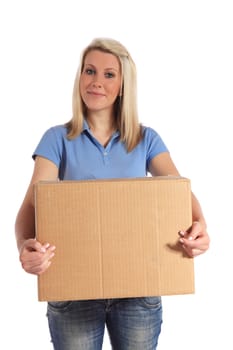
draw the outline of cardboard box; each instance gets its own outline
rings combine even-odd
[[[190,181],[185,178],[165,177],[151,177],[131,179],[126,179],[48,182],[39,182],[35,187],[36,235],[38,240],[43,243],[48,242],[56,246],[56,253],[48,270],[38,277],[38,297],[40,301],[75,300],[165,295],[194,293],[194,264],[193,259],[185,256],[178,242],[178,231],[186,229],[190,226],[192,221],[191,208],[191,190]]]

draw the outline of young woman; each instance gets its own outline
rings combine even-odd
[[[67,124],[52,127],[44,133],[33,155],[35,163],[31,181],[16,219],[15,229],[21,264],[26,272],[39,275],[45,272],[52,262],[55,251],[52,241],[42,245],[35,238],[35,224],[33,190],[33,184],[41,180],[71,180],[109,178],[144,177],[149,173],[153,176],[170,175],[179,175],[166,146],[157,132],[153,128],[142,126],[138,120],[136,95],[137,90],[135,65],[127,49],[116,40],[101,38],[92,41],[83,52],[73,88],[73,117]],[[49,302],[47,314],[53,347],[57,350],[100,350],[102,346],[105,326],[106,324],[113,349],[120,350],[155,350],[161,329],[162,319],[162,305],[160,296],[155,297],[59,302],[60,301]],[[206,230],[206,223],[199,202],[192,193],[192,207],[193,225],[180,235],[180,243],[185,252],[191,257],[204,253],[209,248],[209,237]]]

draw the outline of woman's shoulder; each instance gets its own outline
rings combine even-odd
[[[66,135],[67,133],[67,126],[66,128],[65,124],[61,124],[57,125],[54,125],[48,128],[47,131],[50,132],[51,132],[59,134]]]
[[[162,152],[166,152],[169,150],[168,149],[160,135],[153,127],[147,126],[143,126],[143,141],[145,145],[146,145],[148,150],[149,158],[150,159],[158,154]]]
[[[55,125],[51,126],[45,130],[44,135],[45,137],[50,138],[65,138],[67,134],[67,129],[65,125],[63,124],[59,124],[61,125]]]
[[[144,137],[150,137],[159,136],[159,134],[153,127],[145,125],[140,126],[142,127],[142,132]]]

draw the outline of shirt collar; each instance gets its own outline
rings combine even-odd
[[[90,132],[90,128],[86,120],[87,119],[84,119],[83,124],[83,131],[87,131]],[[120,135],[120,133],[118,130],[112,135],[115,137]]]
[[[87,130],[88,132],[90,129],[90,128],[86,120],[87,119],[84,119],[83,124],[83,131]]]

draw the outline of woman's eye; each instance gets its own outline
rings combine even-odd
[[[89,75],[92,75],[96,72],[92,69],[89,68],[85,70],[85,73]]]
[[[107,72],[106,74],[105,72],[105,76],[108,78],[113,78],[114,76],[115,75],[111,72]]]

